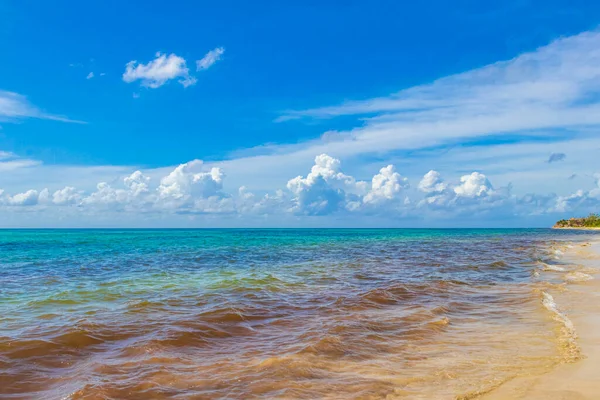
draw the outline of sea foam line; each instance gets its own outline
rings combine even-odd
[[[561,323],[562,327],[561,328],[563,334],[561,338],[566,345],[566,359],[571,362],[580,358],[580,350],[576,340],[577,336],[574,325],[570,319],[563,313],[559,309],[553,297],[546,292],[542,291],[543,298],[542,299],[542,303],[546,309],[553,314],[553,319]]]
[[[555,265],[544,263],[546,262],[538,261],[544,268],[544,270],[551,271],[559,272],[563,272],[566,271],[565,268]]]

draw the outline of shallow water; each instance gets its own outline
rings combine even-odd
[[[549,291],[560,290],[562,281],[552,276],[561,268],[554,245],[579,240],[583,233],[545,230],[17,230],[0,231],[0,397],[9,399],[290,398],[390,398],[435,399],[474,398],[517,376],[540,373],[579,357],[577,346]]]

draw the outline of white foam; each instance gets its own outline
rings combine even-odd
[[[548,264],[540,261],[538,262],[545,268],[543,269],[547,271],[564,272],[565,270],[565,268],[555,265]]]
[[[591,280],[594,278],[590,275],[582,272],[577,271],[575,272],[571,272],[565,275],[564,279],[567,281],[572,282],[582,282]]]
[[[568,334],[573,340],[575,336],[575,329],[573,324],[571,320],[567,316],[560,312],[556,303],[551,295],[545,292],[542,292],[543,297],[542,302],[545,308],[552,312],[554,315],[554,319],[562,323]]]

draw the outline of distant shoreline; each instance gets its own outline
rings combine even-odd
[[[600,230],[600,227],[563,227],[553,226],[552,229],[563,230]]]
[[[580,218],[561,219],[554,224],[553,229],[567,229],[590,230],[596,230],[600,229],[600,215],[593,213],[586,217]]]

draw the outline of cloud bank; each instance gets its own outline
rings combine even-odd
[[[600,175],[596,175],[595,186],[587,190],[579,190],[567,196],[530,194],[519,196],[513,194],[510,187],[495,187],[484,173],[475,171],[446,182],[440,173],[434,170],[425,173],[412,191],[409,180],[398,172],[394,165],[383,166],[368,180],[362,180],[343,172],[341,161],[326,154],[320,154],[314,158],[314,163],[307,174],[291,178],[278,189],[265,193],[254,193],[244,186],[230,193],[224,190],[225,172],[220,168],[207,166],[199,159],[178,165],[155,180],[139,169],[121,177],[116,183],[99,182],[93,191],[80,190],[73,186],[52,189],[36,188],[12,194],[0,189],[0,211],[50,213],[57,209],[68,210],[71,216],[81,215],[90,218],[100,215],[222,215],[234,217],[321,216],[375,216],[398,222],[407,217],[454,219],[459,217],[474,219],[492,215],[496,217],[515,217],[544,214],[559,215],[569,212],[583,213],[597,210],[600,205]]]

